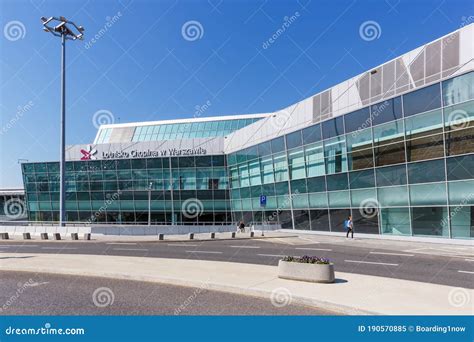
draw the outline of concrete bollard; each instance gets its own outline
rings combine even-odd
[[[9,238],[9,234],[5,232],[6,233],[0,233],[0,235],[1,239],[6,240],[10,239]]]
[[[53,234],[54,240],[61,240],[61,236],[60,233],[55,233]]]
[[[234,232],[231,233],[231,238],[235,238],[236,237],[236,233]]]
[[[48,233],[41,233],[40,236],[41,236],[41,240],[48,240]]]
[[[254,232],[252,232],[254,231],[250,232],[250,237],[253,238],[254,236]]]
[[[210,237],[211,239],[215,239],[215,234],[213,231],[211,234],[210,232]]]
[[[189,233],[189,239],[192,240],[194,239],[194,233]]]
[[[159,236],[159,240],[164,240],[164,234],[159,234],[158,238]]]
[[[79,238],[78,237],[78,233],[71,233],[71,239],[74,240],[78,240]]]
[[[23,233],[23,239],[26,240],[31,240],[31,234],[29,233]]]
[[[91,233],[84,233],[84,240],[91,240]]]

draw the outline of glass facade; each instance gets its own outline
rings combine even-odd
[[[167,223],[229,223],[243,220],[247,223],[276,222],[284,228],[308,230],[343,232],[343,221],[352,214],[356,232],[375,234],[461,238],[474,238],[474,72],[440,82],[276,138],[227,155],[102,161],[67,162],[67,203],[68,221],[83,221],[93,217],[99,222],[147,222],[148,194],[151,194],[152,221]],[[58,213],[58,163],[27,163],[22,166],[30,220],[56,220]],[[238,128],[230,121],[199,123],[203,128],[190,130],[152,126],[137,127],[133,141],[193,138],[188,132],[206,132],[206,137],[220,135]],[[187,199],[197,199],[203,203],[203,214],[191,220],[182,214],[182,205]],[[266,206],[260,206],[260,195],[267,196]],[[109,204],[111,197],[117,198]]]
[[[350,213],[353,217],[355,230],[362,233],[463,238],[474,238],[474,72],[434,84],[275,139],[228,155],[228,165],[231,190],[231,209],[234,221],[242,219],[247,222],[277,221],[285,228],[343,232],[343,223]],[[259,195],[267,195],[267,206],[260,207]]]
[[[133,136],[132,141],[136,142],[143,141],[152,141],[169,140],[182,139],[203,138],[221,136],[225,136],[254,122],[260,120],[260,118],[251,118],[247,119],[240,119],[213,121],[201,122],[179,123],[142,126],[136,127]]]
[[[217,224],[230,222],[228,183],[225,166],[225,156],[219,156],[177,157],[141,159],[130,159],[95,161],[75,161],[66,163],[66,208],[68,221],[119,223],[148,223],[148,213],[150,208],[152,224],[180,224],[184,223]],[[59,191],[59,163],[27,163],[22,166],[30,220],[43,221],[58,221]],[[183,213],[183,207],[191,200],[199,205],[199,216]]]

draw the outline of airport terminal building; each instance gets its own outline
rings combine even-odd
[[[198,224],[233,225],[240,220],[250,223],[276,223],[283,228],[327,232],[343,232],[343,221],[352,214],[356,232],[370,234],[437,237],[466,239],[474,236],[474,24],[456,31],[279,111],[259,114],[101,125],[92,144],[67,146],[66,195],[67,220],[73,222],[140,224],[173,224],[177,225]],[[59,197],[59,164],[55,162],[22,163],[25,192],[29,219],[35,221],[58,221]]]

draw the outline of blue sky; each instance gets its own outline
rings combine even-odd
[[[193,117],[198,106],[208,105],[202,116],[213,116],[267,112],[283,108],[410,50],[459,28],[474,11],[473,2],[468,0],[384,1],[315,1],[274,1],[164,1],[124,0],[120,1],[0,0],[0,187],[22,186],[19,158],[34,161],[56,161],[59,155],[60,63],[60,40],[41,30],[40,16],[63,16],[87,28],[84,41],[69,41],[67,49],[67,144],[91,143],[95,136],[98,118],[114,123]],[[367,21],[373,21],[378,25],[376,37],[360,35],[360,26]],[[285,29],[272,43],[268,40],[287,22]],[[108,111],[106,115],[93,115],[99,111]],[[182,28],[191,25],[188,32]]]

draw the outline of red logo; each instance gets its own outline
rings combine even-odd
[[[80,151],[83,156],[82,155],[81,160],[94,160],[96,159],[95,155],[97,152],[97,150],[92,148],[89,144],[84,151],[84,149],[81,149]]]

